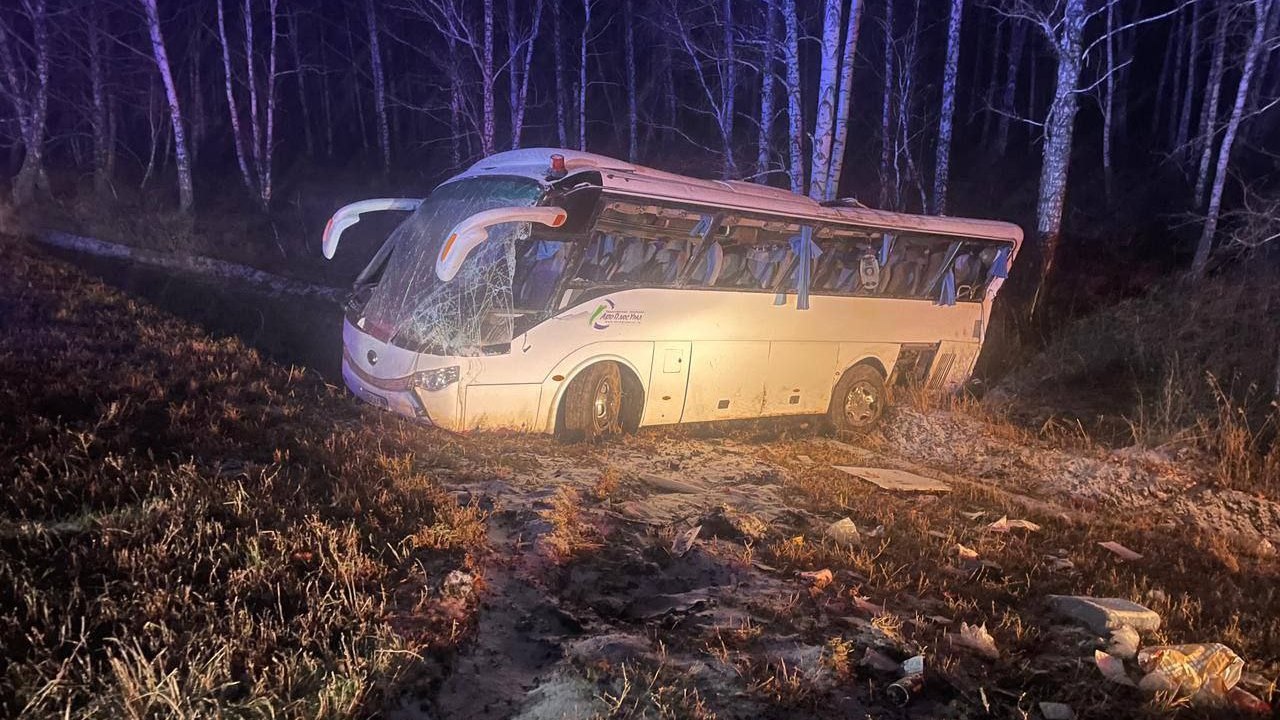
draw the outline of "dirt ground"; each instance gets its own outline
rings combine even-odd
[[[418,443],[450,445],[454,462],[425,471],[462,506],[483,514],[488,546],[475,548],[476,568],[449,573],[440,594],[479,608],[467,636],[430,683],[404,685],[386,699],[385,715],[395,718],[715,717],[720,718],[1045,717],[1039,702],[1066,703],[1078,717],[1231,717],[1235,710],[1203,707],[1106,681],[1095,665],[1094,652],[1110,643],[1052,614],[1049,595],[1124,597],[1159,612],[1163,624],[1140,644],[1222,642],[1245,658],[1245,686],[1279,708],[1274,688],[1280,667],[1280,502],[1206,485],[1197,457],[1137,449],[1109,450],[1064,437],[1048,438],[1014,427],[975,404],[902,405],[892,410],[880,431],[854,441],[835,441],[807,420],[708,427],[654,429],[599,445],[562,445],[550,438],[486,432],[458,437],[421,427]],[[255,299],[247,315],[234,303],[250,289],[217,287],[94,261],[80,263],[87,272],[218,334],[234,335],[280,361],[316,365],[338,384],[314,335],[292,347],[268,328],[337,326],[336,308]],[[894,467],[946,482],[950,493],[884,491],[836,466]],[[924,679],[902,707],[888,694],[902,660],[923,655]],[[985,657],[958,638],[965,625],[985,626],[997,651]],[[842,543],[828,536],[829,525],[848,518],[858,537]],[[1128,561],[1097,545],[1117,541],[1142,556]],[[1036,529],[992,530],[1000,518],[1034,522]]]

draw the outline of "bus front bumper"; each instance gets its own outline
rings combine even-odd
[[[351,392],[364,401],[376,407],[429,424],[452,430],[458,430],[460,415],[459,408],[460,388],[456,382],[442,389],[430,391],[420,387],[415,387],[405,379],[385,380],[366,375],[345,356],[342,363],[342,373],[345,384]]]

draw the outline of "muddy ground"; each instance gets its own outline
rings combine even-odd
[[[808,421],[651,430],[597,446],[564,446],[549,438],[487,433],[462,438],[457,466],[432,473],[462,503],[485,511],[489,529],[481,572],[449,576],[444,591],[480,602],[475,634],[434,682],[404,689],[388,706],[387,716],[405,718],[718,717],[1041,717],[1040,701],[1066,702],[1078,717],[1229,717],[1231,709],[1199,707],[1107,682],[1094,665],[1094,650],[1108,643],[1049,612],[1049,594],[1113,595],[1142,603],[1162,615],[1162,629],[1142,637],[1142,643],[1224,642],[1246,659],[1246,685],[1266,698],[1280,672],[1280,504],[1266,498],[1209,487],[1195,457],[1045,438],[1000,421],[975,404],[925,405],[896,407],[878,432],[856,441],[837,441]],[[220,334],[235,334],[280,362],[314,367],[337,384],[338,309],[315,301],[259,297],[249,289],[61,254],[109,283]],[[950,484],[947,493],[889,493],[834,467],[867,466],[903,469]],[[886,689],[898,676],[897,663],[923,654],[926,676],[904,707],[892,701]],[[988,658],[955,639],[963,624],[986,626],[998,651]],[[859,531],[856,541],[840,543],[827,536],[828,526],[847,517]],[[988,527],[1002,517],[1030,520],[1039,528],[996,532]],[[1117,540],[1143,557],[1126,561],[1098,545]]]

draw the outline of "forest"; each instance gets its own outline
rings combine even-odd
[[[0,717],[792,718],[833,717],[1169,718],[1276,717],[1280,702],[1280,82],[1280,0],[0,0],[0,371]],[[815,416],[657,427],[594,443],[499,431],[456,432],[377,410],[342,388],[348,287],[393,225],[364,222],[331,263],[321,259],[321,235],[336,209],[369,197],[419,198],[486,156],[514,148],[574,148],[697,178],[757,182],[838,206],[1013,222],[1026,238],[990,317],[980,316],[975,376],[955,394],[875,376],[893,396],[881,425],[861,437],[832,437]],[[1062,599],[1138,604],[1144,626],[1088,627],[1061,610]],[[1222,661],[1220,682],[1147,668],[1171,647]],[[928,488],[887,488],[855,470],[910,474]]]
[[[667,169],[773,184],[824,199],[854,196],[867,205],[903,211],[996,217],[1022,222],[1036,241],[1043,276],[1051,275],[1060,238],[1075,235],[1064,254],[1089,254],[1088,237],[1161,233],[1130,260],[1202,276],[1216,259],[1251,254],[1275,237],[1275,162],[1280,91],[1279,11],[1274,0],[1083,0],[895,1],[868,0],[587,0],[572,2],[474,0],[242,1],[17,0],[0,11],[0,139],[6,147],[12,200],[19,207],[42,197],[93,196],[102,201],[200,213],[225,196],[277,214],[318,174],[423,188],[495,150],[534,145],[585,149]]]

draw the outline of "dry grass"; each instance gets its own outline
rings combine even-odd
[[[364,411],[312,373],[269,363],[234,339],[213,340],[194,328],[34,254],[20,241],[0,237],[0,429],[0,639],[6,661],[0,670],[0,715],[127,718],[225,716],[348,717],[368,714],[423,672],[425,651],[448,651],[464,636],[474,608],[441,602],[440,581],[450,570],[470,567],[483,547],[483,517],[457,505],[430,479],[430,468],[450,465],[451,441],[386,417]]]

